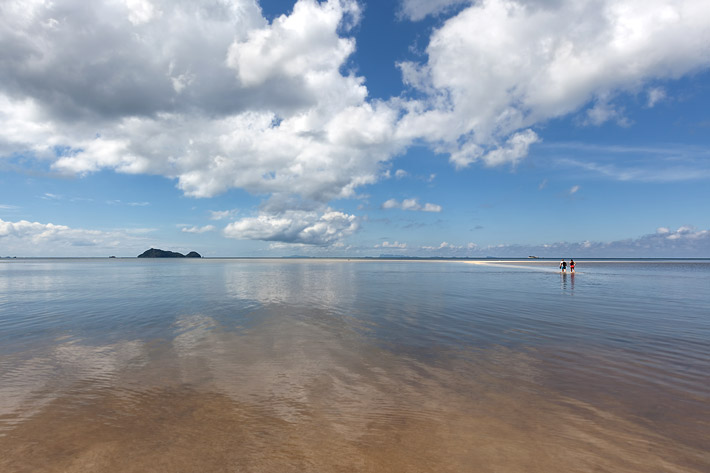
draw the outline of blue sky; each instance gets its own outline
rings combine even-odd
[[[211,0],[184,2],[153,0],[25,2],[3,1],[0,31],[0,256],[134,256],[151,247],[216,256],[374,256],[385,254],[417,256],[710,257],[710,4],[703,0],[581,0],[570,4],[548,0],[504,0],[297,1]]]

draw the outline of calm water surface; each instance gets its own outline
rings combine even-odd
[[[0,261],[0,472],[156,471],[319,472],[495,472],[607,471],[612,472],[710,472],[710,261],[578,261],[578,274],[559,274],[556,261],[426,262],[411,261],[58,259]]]

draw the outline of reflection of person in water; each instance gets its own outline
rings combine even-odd
[[[563,258],[559,266],[561,270],[564,274],[566,272],[567,264],[567,263]]]
[[[574,273],[575,271],[575,263],[573,259],[571,259],[570,264],[570,269],[571,273]]]

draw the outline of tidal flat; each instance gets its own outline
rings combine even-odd
[[[577,274],[559,274],[556,261],[395,261],[203,259],[199,261],[118,259],[0,260],[0,472],[164,471],[305,472],[551,472],[710,472],[710,294],[710,261],[578,261]]]

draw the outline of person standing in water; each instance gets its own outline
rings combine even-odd
[[[570,269],[571,273],[574,273],[575,271],[575,263],[573,259],[571,259],[570,264]]]
[[[566,272],[567,264],[567,263],[563,258],[559,266],[561,270],[564,274]]]

